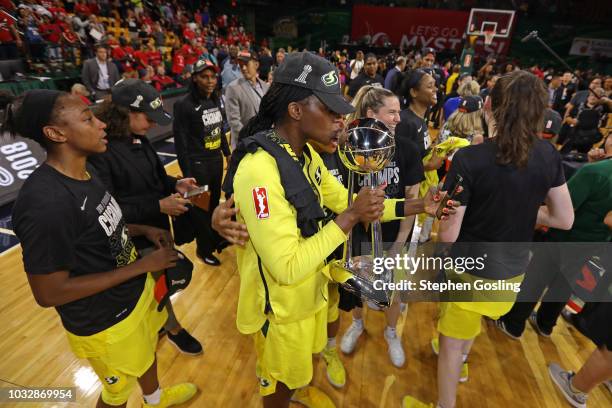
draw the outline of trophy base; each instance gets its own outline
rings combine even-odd
[[[356,295],[374,303],[381,308],[387,308],[392,304],[393,291],[377,289],[374,286],[374,281],[391,282],[393,278],[392,271],[386,271],[379,275],[373,272],[373,264],[372,257],[362,256],[360,257],[354,257],[346,261],[336,261],[332,263],[332,268],[340,269],[339,273],[345,272],[351,276],[347,279],[340,282],[344,289]]]

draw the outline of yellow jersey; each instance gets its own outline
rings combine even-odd
[[[246,154],[237,167],[233,185],[235,204],[239,211],[238,220],[246,224],[250,237],[244,248],[237,247],[237,261],[240,278],[240,286],[237,316],[237,328],[244,334],[254,333],[261,329],[267,319],[275,323],[291,323],[310,317],[327,305],[327,285],[329,281],[323,271],[326,258],[347,239],[346,235],[335,222],[330,222],[311,237],[303,238],[297,224],[297,211],[286,199],[275,158],[260,147],[256,152]],[[304,154],[303,171],[319,200],[319,204],[337,213],[343,212],[348,206],[348,192],[326,168],[320,156],[310,147],[311,156]],[[401,200],[386,200],[383,221],[402,218],[395,215],[396,204]],[[266,285],[271,309],[266,315]]]

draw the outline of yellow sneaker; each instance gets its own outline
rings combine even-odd
[[[460,377],[459,381],[460,383],[464,383],[468,381],[468,363],[464,362],[462,365]],[[436,337],[431,340],[431,346],[433,351],[435,355],[439,355],[439,339]]]
[[[326,372],[328,380],[334,387],[340,388],[344,386],[346,381],[346,374],[345,369],[342,362],[339,357],[338,352],[336,347],[330,348],[326,347],[321,354],[326,364]]]
[[[291,398],[291,401],[299,403],[309,408],[334,408],[336,407],[332,400],[325,393],[319,389],[313,386],[307,386],[302,388],[297,389],[293,394]]]
[[[431,346],[433,351],[435,355],[438,355],[439,353],[439,339],[438,337],[434,337],[431,341]]]
[[[465,361],[462,365],[459,381],[460,383],[464,383],[468,381],[468,363],[466,362]]]
[[[162,388],[162,392],[159,404],[154,405],[152,404],[143,403],[143,408],[164,408],[183,403],[192,398],[197,393],[197,385],[190,383],[182,383],[166,388]]]
[[[408,395],[403,398],[402,403],[402,408],[434,408],[434,404],[433,403],[427,404],[422,402],[415,398],[411,396]]]

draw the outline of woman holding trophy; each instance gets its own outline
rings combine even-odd
[[[240,332],[254,336],[257,355],[257,373],[265,407],[287,407],[291,399],[309,406],[334,407],[333,402],[321,391],[309,385],[313,373],[312,354],[320,352],[326,345],[329,269],[325,267],[325,259],[346,240],[346,236],[358,222],[368,223],[381,219],[395,219],[422,211],[435,212],[438,206],[430,195],[426,200],[385,200],[383,187],[362,189],[348,207],[348,193],[327,170],[320,157],[305,141],[312,140],[337,146],[340,133],[344,131],[343,115],[354,110],[342,97],[337,71],[329,62],[318,56],[305,52],[290,54],[275,72],[273,85],[262,99],[259,112],[242,130],[244,139],[234,152],[224,187],[226,193],[233,193],[239,221],[246,223],[250,237],[243,248],[237,248],[237,262],[241,280],[236,323]],[[339,215],[322,228],[323,204]],[[219,220],[213,220],[213,226],[219,228]]]

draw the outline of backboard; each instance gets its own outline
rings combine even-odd
[[[508,38],[511,34],[513,23],[514,23],[515,11],[509,10],[481,9],[479,8],[473,8],[470,12],[466,34],[469,36],[482,36],[486,32],[494,31],[494,37],[501,38]]]

